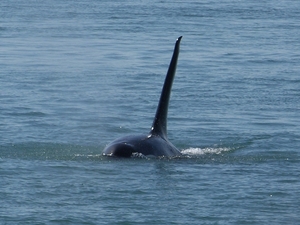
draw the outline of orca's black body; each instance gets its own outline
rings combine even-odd
[[[102,154],[108,156],[125,157],[131,157],[133,153],[140,153],[146,156],[148,155],[159,156],[172,157],[181,155],[180,151],[168,140],[167,135],[167,118],[168,108],[171,90],[176,70],[180,43],[182,36],[177,39],[174,50],[173,55],[169,67],[165,80],[160,99],[154,120],[150,131],[148,135],[136,135],[126,136],[115,140],[106,146]]]

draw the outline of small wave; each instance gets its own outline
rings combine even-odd
[[[181,153],[185,155],[193,156],[197,156],[207,154],[220,154],[232,150],[231,148],[225,147],[216,147],[214,148],[211,147],[207,148],[190,148],[182,150]]]
[[[94,154],[96,155],[88,154],[89,155],[83,154],[75,154],[74,157],[81,158],[97,158],[102,157],[102,154]]]

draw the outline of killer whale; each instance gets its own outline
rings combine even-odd
[[[115,140],[106,146],[102,154],[106,156],[125,157],[131,157],[135,153],[139,153],[145,156],[149,156],[150,155],[158,157],[173,157],[181,155],[180,151],[168,140],[167,135],[167,118],[170,95],[173,82],[176,71],[177,64],[179,53],[180,44],[182,36],[180,36],[176,41],[172,57],[169,66],[163,87],[157,109],[150,132],[146,135],[131,135],[119,138]]]

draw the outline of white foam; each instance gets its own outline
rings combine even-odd
[[[230,151],[231,150],[230,148],[222,147],[210,147],[206,148],[190,148],[182,150],[181,153],[187,155],[192,155],[194,156],[208,154],[220,154],[224,152]]]

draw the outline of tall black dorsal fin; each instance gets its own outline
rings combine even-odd
[[[155,117],[151,128],[150,134],[154,135],[158,135],[166,139],[167,139],[167,118],[169,102],[171,90],[174,78],[176,71],[178,57],[179,53],[179,49],[180,43],[182,36],[180,36],[176,41],[174,50],[173,54],[168,70],[165,80],[163,88],[161,94]]]

